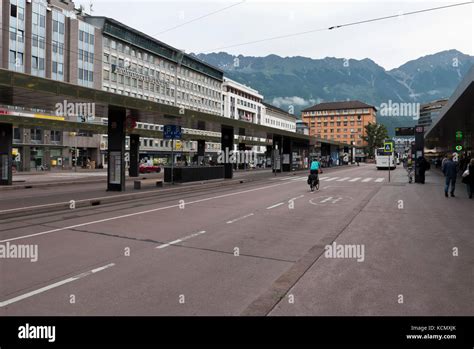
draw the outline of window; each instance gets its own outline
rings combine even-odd
[[[17,6],[12,4],[11,5],[11,12],[10,14],[11,16],[16,18],[17,16]]]
[[[32,56],[32,60],[31,64],[33,69],[38,69],[39,65],[38,61],[39,63],[38,57],[34,56]]]
[[[40,129],[35,128],[31,129],[31,140],[34,141],[41,142],[42,140],[42,134],[41,129]]]
[[[51,130],[50,135],[51,133],[50,138],[50,140],[54,142],[60,142],[61,138],[61,132],[59,131]]]

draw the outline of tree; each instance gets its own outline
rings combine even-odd
[[[376,148],[382,147],[384,142],[388,137],[388,132],[385,126],[381,124],[371,123],[365,126],[366,135],[363,139],[368,143],[368,149],[369,157],[373,157]]]

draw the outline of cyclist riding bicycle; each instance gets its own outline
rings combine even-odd
[[[310,184],[312,188],[313,186],[313,185],[318,183],[319,181],[318,175],[321,167],[320,163],[317,159],[313,159],[310,166],[310,175],[308,180],[308,184]]]

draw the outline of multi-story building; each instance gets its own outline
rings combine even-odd
[[[265,109],[264,115],[262,121],[262,125],[292,132],[296,132],[296,119],[294,115],[287,112],[270,104],[263,102]]]
[[[100,61],[102,45],[100,30],[85,22],[82,13],[75,9],[73,1],[59,0],[1,0],[2,38],[1,42],[2,54],[0,58],[0,67],[28,74],[95,88],[101,88],[101,65]]]
[[[149,100],[213,114],[220,115],[222,108],[221,88],[223,77],[222,71],[158,40],[139,31],[129,27],[111,18],[87,16],[85,21],[99,29],[102,37],[101,56],[102,71],[100,85],[103,90],[125,95]]]
[[[363,139],[366,135],[365,126],[371,123],[376,123],[376,115],[377,109],[373,106],[356,100],[352,101],[330,102],[317,104],[311,107],[302,110],[302,121],[308,124],[309,128],[309,135],[344,143],[359,146],[366,146],[367,144]]]
[[[0,0],[0,20],[2,31],[0,38],[0,67],[24,73],[131,96],[219,115],[222,111],[221,87],[223,79],[223,72],[197,59],[110,18],[89,16],[80,9],[76,9],[73,0]],[[21,141],[15,144],[22,160],[19,169],[27,170],[39,164],[47,168],[55,166],[72,167],[75,156],[71,151],[78,152],[78,166],[88,158],[101,165],[100,147],[102,136],[80,131],[73,133],[39,129],[17,129],[14,134],[22,134]],[[52,144],[49,137],[52,131],[60,139],[61,153],[57,144]],[[78,121],[78,115],[63,115],[65,120]],[[36,112],[54,116],[55,110],[47,111],[24,111],[28,113]],[[214,144],[208,144],[213,150]]]
[[[224,78],[224,81],[222,85],[222,94],[223,104],[222,115],[228,118],[245,121],[258,124],[262,124],[263,96],[258,91],[228,78]]]
[[[309,127],[307,123],[302,121],[303,120],[297,120],[296,123],[296,132],[301,134],[308,135],[309,135]]]
[[[443,106],[447,104],[448,99],[442,99],[420,105],[420,112],[418,122],[418,126],[424,126],[426,131],[432,123],[435,122],[438,117]]]
[[[0,18],[2,31],[0,35],[0,67],[6,69],[46,78],[94,88],[101,88],[101,63],[95,58],[102,56],[100,30],[85,22],[82,13],[75,9],[73,1],[59,0],[0,0]],[[18,169],[27,170],[38,166],[51,167],[71,167],[73,163],[72,149],[78,149],[78,163],[87,158],[97,162],[99,154],[98,147],[100,136],[81,131],[73,133],[37,128],[30,129],[16,128],[14,146],[18,154]],[[55,111],[15,110],[15,112],[55,115]],[[63,114],[64,120],[77,121],[78,116]],[[12,106],[7,106],[6,110],[12,111]]]

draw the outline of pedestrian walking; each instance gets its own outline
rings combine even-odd
[[[418,157],[416,161],[416,165],[418,169],[419,179],[419,183],[425,184],[425,172],[430,169],[428,168],[430,167],[428,161],[422,156],[420,157]]]
[[[462,182],[466,184],[468,196],[471,200],[473,198],[474,188],[474,158],[472,158],[468,164],[466,169],[462,176],[463,177]]]
[[[453,157],[450,153],[447,159],[444,163],[442,170],[445,176],[445,196],[448,197],[448,193],[449,189],[451,189],[450,191],[451,197],[455,197],[454,193],[457,173],[457,165],[453,160],[452,161]]]

